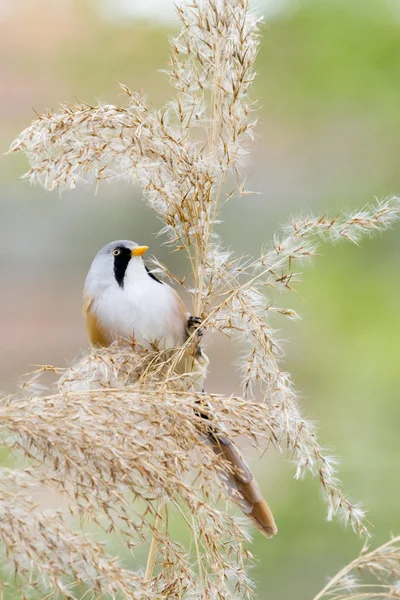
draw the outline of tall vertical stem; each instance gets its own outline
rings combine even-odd
[[[152,539],[147,560],[146,568],[144,578],[144,583],[149,583],[152,579],[156,563],[158,543],[158,536],[160,529],[162,518],[161,514],[166,504],[162,503],[158,506],[155,520]]]

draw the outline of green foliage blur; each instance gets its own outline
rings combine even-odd
[[[282,221],[302,212],[352,210],[385,195],[400,194],[400,9],[390,0],[298,0],[264,23],[254,96],[260,106],[258,136],[248,160],[249,188],[262,193],[233,201],[225,207],[220,231],[225,241],[240,253],[256,253]],[[335,247],[323,245],[317,262],[303,271],[297,294],[282,296],[281,305],[295,308],[304,319],[299,323],[286,323],[282,316],[275,321],[287,348],[286,369],[292,373],[303,400],[305,414],[318,422],[321,439],[341,459],[340,475],[351,498],[360,500],[368,511],[374,545],[400,531],[400,401],[400,225],[391,232],[363,242],[362,248],[343,243]],[[0,161],[0,271],[2,279],[0,306],[0,387],[12,392],[20,375],[39,363],[66,364],[87,344],[80,312],[82,281],[93,256],[105,242],[125,237],[145,243],[176,272],[185,273],[185,261],[161,247],[158,220],[140,200],[140,191],[125,185],[104,185],[95,197],[94,190],[82,187],[59,197],[17,180],[27,167],[23,156],[5,156]],[[117,81],[147,91],[153,104],[160,107],[171,93],[166,76],[156,72],[167,65],[169,25],[129,21],[103,21],[89,2],[63,2],[65,13],[57,12],[50,0],[37,0],[35,8],[10,1],[10,10],[0,23],[1,53],[0,68],[3,84],[1,146],[5,152],[11,140],[32,120],[32,106],[39,112],[68,100],[123,102]],[[328,576],[357,554],[363,542],[336,522],[328,523],[316,480],[294,481],[294,468],[285,458],[273,452],[252,461],[278,522],[279,535],[269,542],[255,532],[252,550],[257,561],[252,572],[260,598],[310,600]],[[238,390],[238,380],[232,380],[234,348],[225,340],[205,338],[211,360],[209,390],[232,392]]]

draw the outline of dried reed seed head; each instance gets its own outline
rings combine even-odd
[[[395,599],[399,598],[400,564],[400,535],[393,538],[381,546],[371,550],[365,545],[361,551],[359,556],[339,571],[312,600],[321,600],[331,598],[340,598],[344,600],[373,600],[380,598]]]
[[[208,442],[206,421],[198,413],[198,407],[217,423],[224,423],[230,428],[232,437],[245,435],[256,445],[256,435],[267,437],[267,427],[262,405],[247,402],[239,398],[225,398],[192,392],[171,391],[156,377],[153,383],[144,386],[138,374],[138,356],[116,346],[110,350],[100,350],[84,358],[61,377],[58,391],[45,396],[32,393],[29,381],[18,396],[3,401],[0,406],[0,429],[6,434],[12,433],[11,445],[14,451],[20,450],[33,461],[31,475],[43,483],[69,495],[79,507],[78,514],[92,515],[97,523],[97,514],[102,513],[105,529],[116,528],[123,522],[122,533],[130,547],[151,533],[158,502],[168,500],[169,504],[177,507],[196,534],[203,571],[208,576],[203,586],[219,590],[223,580],[226,589],[222,597],[230,598],[230,588],[226,586],[235,565],[242,565],[247,555],[242,546],[246,536],[235,520],[217,505],[222,499],[226,505],[223,473],[229,473],[230,466],[214,453]],[[247,577],[236,575],[236,586],[244,592],[248,588]],[[194,587],[198,575],[185,573],[185,586]],[[160,574],[168,570],[165,556],[160,556]],[[170,539],[170,553],[178,551]],[[265,430],[256,431],[257,423]],[[129,500],[132,496],[136,501],[132,506]],[[190,563],[190,556],[186,554],[185,562]],[[38,386],[36,376],[32,387]],[[159,577],[161,587],[166,584]]]
[[[30,597],[38,596],[43,597],[44,590],[52,589],[63,597],[80,598],[86,585],[95,595],[102,596],[115,597],[119,594],[135,600],[151,600],[160,596],[143,590],[142,578],[118,566],[116,562],[106,554],[102,546],[84,535],[73,532],[62,514],[54,511],[43,513],[33,501],[20,494],[13,495],[8,491],[0,488],[0,509],[2,516],[0,523],[0,535],[2,542],[3,564],[11,559],[13,568],[22,580],[27,580],[28,584],[20,586],[20,591]],[[21,477],[17,474],[13,477],[7,472],[7,479],[14,479],[13,484],[19,484]]]

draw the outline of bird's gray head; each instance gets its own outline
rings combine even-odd
[[[103,247],[98,253],[93,261],[86,279],[85,288],[88,293],[93,293],[95,289],[104,288],[117,285],[123,289],[129,266],[129,271],[137,270],[145,272],[145,268],[142,259],[142,255],[147,251],[148,247],[140,245],[134,242],[127,240],[119,240],[110,243]]]

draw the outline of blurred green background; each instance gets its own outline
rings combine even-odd
[[[396,0],[279,0],[257,3],[266,15],[253,97],[260,99],[260,123],[249,166],[250,188],[263,194],[231,202],[225,209],[221,234],[238,252],[256,253],[282,220],[304,211],[349,210],[386,195],[400,193],[400,2]],[[299,323],[286,323],[283,317],[274,324],[282,329],[287,349],[286,369],[291,371],[302,396],[305,414],[318,422],[322,442],[341,458],[340,472],[346,491],[367,508],[375,545],[400,530],[399,403],[400,375],[400,225],[391,232],[363,242],[362,249],[348,244],[324,246],[315,265],[306,269],[299,289],[302,297],[282,297],[282,304],[294,307],[304,319]],[[18,177],[28,168],[22,155],[2,156],[0,163],[0,388],[12,392],[20,375],[41,363],[64,365],[87,346],[81,311],[81,288],[91,260],[99,248],[112,239],[127,238],[145,243],[175,271],[183,273],[187,267],[177,255],[167,255],[155,235],[160,223],[140,199],[140,191],[125,184],[104,184],[95,197],[93,188],[81,187],[62,196],[31,187]],[[121,81],[133,89],[145,89],[154,105],[161,106],[171,93],[166,76],[156,72],[166,66],[168,58],[167,35],[176,29],[171,1],[0,0],[0,141],[3,152],[33,117],[33,108],[40,112],[67,100],[123,102],[117,82]],[[275,540],[267,541],[255,531],[253,549],[257,562],[252,572],[260,598],[308,600],[321,588],[325,580],[359,551],[361,540],[336,522],[328,524],[316,480],[293,481],[294,468],[282,457],[272,454],[253,462],[281,530]],[[209,336],[205,343],[212,362],[207,388],[230,393],[239,389],[231,367],[235,349],[227,341]]]

